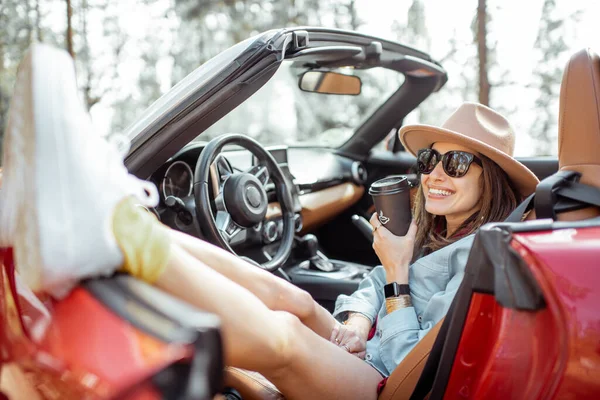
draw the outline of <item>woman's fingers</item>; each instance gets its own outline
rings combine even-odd
[[[355,333],[347,326],[345,324],[342,329],[341,328],[337,338],[339,340],[338,345],[341,346],[345,344],[348,344],[348,342]]]
[[[365,349],[365,345],[358,336],[354,336],[351,338],[349,338],[346,344],[349,348],[349,352],[354,353],[362,351]]]
[[[338,324],[333,328],[330,341],[346,351],[362,359],[365,357],[366,345],[366,341],[361,338],[354,330],[345,325]]]
[[[366,351],[367,350],[356,353],[352,353],[355,355],[359,358],[364,360],[366,355]]]
[[[377,216],[377,212],[373,213],[369,221],[372,226],[375,229],[378,225],[379,227],[380,223]]]
[[[330,338],[330,340],[332,343],[339,344],[339,340],[338,337],[341,325],[338,323],[337,322],[332,330],[332,332]]]
[[[340,347],[341,347],[350,353],[355,354],[364,351],[366,348],[366,342],[360,338],[356,332],[350,331],[340,343]]]
[[[417,225],[414,219],[413,219],[411,223],[408,231],[406,235],[407,238],[415,240],[413,239],[416,237],[417,229]]]
[[[331,342],[339,346],[344,343],[345,340],[347,340],[346,337],[349,331],[348,327],[345,325],[339,324],[335,324],[337,325],[333,328],[332,333],[330,339]]]

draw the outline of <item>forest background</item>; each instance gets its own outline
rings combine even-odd
[[[241,40],[273,28],[310,25],[354,30],[399,42],[427,52],[448,71],[449,79],[444,88],[431,96],[404,121],[439,124],[463,101],[477,101],[491,106],[506,115],[515,127],[518,134],[516,156],[556,155],[559,87],[565,63],[573,52],[589,46],[600,52],[600,29],[593,17],[600,15],[600,2],[593,0],[226,0],[0,0],[0,132],[4,131],[10,98],[18,64],[28,46],[35,41],[50,43],[66,49],[75,59],[81,95],[99,131],[106,133],[123,131],[155,100],[181,79],[207,60]]]

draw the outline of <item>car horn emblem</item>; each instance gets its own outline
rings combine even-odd
[[[390,218],[387,217],[383,215],[383,211],[381,209],[379,212],[378,218],[382,225],[384,225],[388,223],[390,219]]]

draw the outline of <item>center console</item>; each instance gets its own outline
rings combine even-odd
[[[341,294],[349,295],[356,291],[360,283],[372,269],[372,267],[345,261],[329,259],[319,250],[317,238],[311,233],[297,239],[297,245],[295,249],[295,257],[285,271],[292,283],[310,293],[317,302],[327,309],[332,313],[337,297]]]

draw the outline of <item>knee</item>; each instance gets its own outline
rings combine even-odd
[[[303,321],[308,320],[315,316],[316,312],[316,304],[314,300],[310,294],[306,291],[298,288],[295,292],[293,296],[292,300],[297,311],[295,314]]]
[[[297,341],[298,336],[302,323],[298,317],[288,312],[282,311],[274,311],[274,316],[276,320],[277,329],[277,333],[271,350],[274,362],[269,363],[271,371],[269,375],[276,374],[285,374],[291,367],[295,359],[297,358],[295,353],[299,347],[294,345]]]
[[[300,318],[300,320],[305,321],[314,316],[316,311],[316,304],[313,298],[308,292],[297,287],[287,282],[285,282],[275,288],[270,289],[274,290],[273,305],[272,309],[289,312]]]

